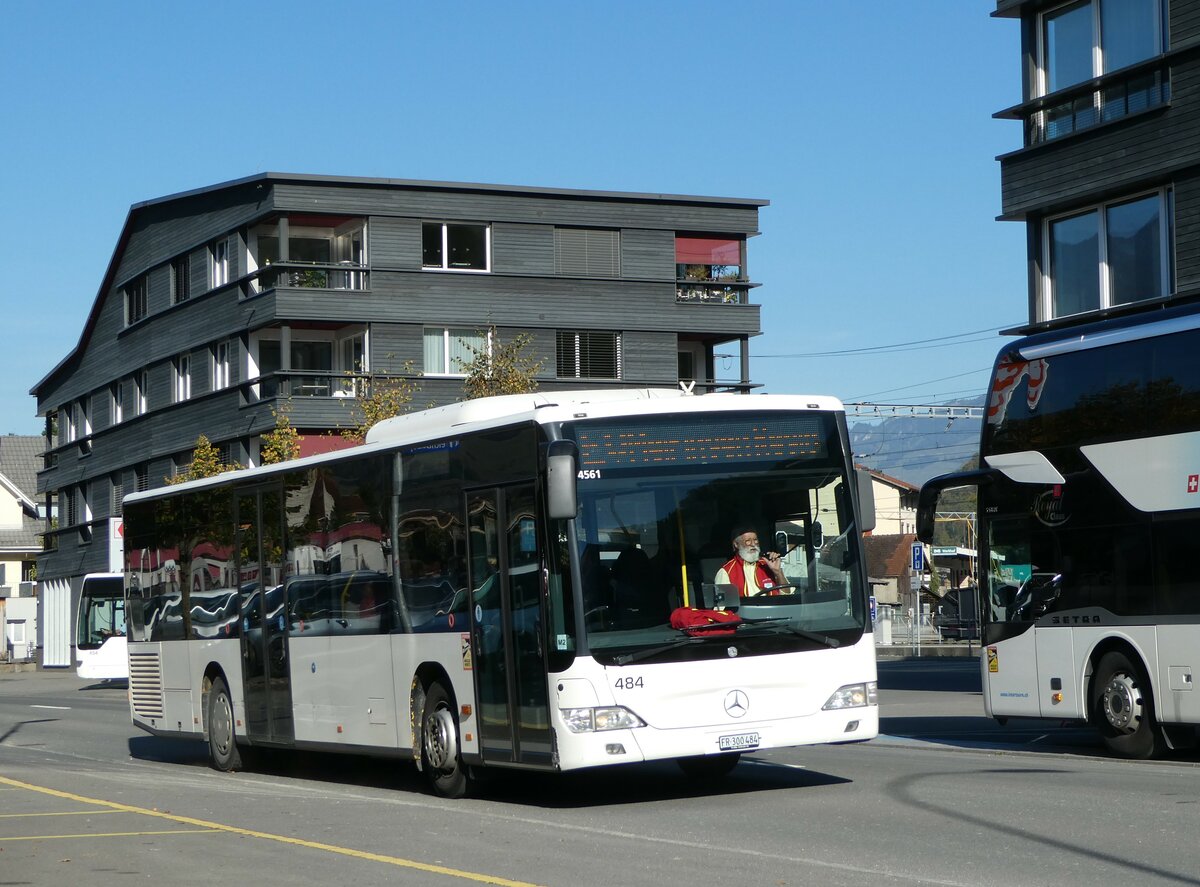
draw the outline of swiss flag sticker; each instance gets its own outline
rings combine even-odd
[[[1188,476],[1187,492],[1190,494],[1200,492],[1200,475],[1196,474],[1192,474]]]

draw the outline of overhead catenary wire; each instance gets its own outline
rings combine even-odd
[[[954,334],[948,334],[926,339],[864,347],[815,352],[777,353],[756,354],[755,358],[788,359],[819,357],[858,356],[873,354],[883,354],[952,346],[974,342],[991,340],[994,336],[980,334],[989,333],[996,333],[1013,325],[1006,325]]]

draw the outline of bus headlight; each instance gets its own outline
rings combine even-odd
[[[563,709],[562,714],[568,729],[573,733],[598,732],[646,726],[640,718],[624,707],[609,707]]]
[[[843,686],[836,691],[823,706],[822,710],[835,710],[878,705],[877,681]]]

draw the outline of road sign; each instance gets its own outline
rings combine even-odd
[[[876,622],[877,612],[877,603],[875,595],[871,595],[869,598],[869,605],[870,617],[872,625]]]
[[[913,543],[911,551],[911,567],[914,572],[922,572],[924,560],[923,553],[923,546],[919,543]]]

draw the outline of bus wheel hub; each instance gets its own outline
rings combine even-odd
[[[1112,727],[1124,733],[1131,733],[1135,731],[1142,716],[1140,695],[1132,678],[1126,674],[1116,674],[1111,677],[1102,694],[1102,704],[1105,717]]]
[[[425,740],[427,761],[435,770],[446,770],[455,762],[457,738],[454,721],[450,712],[445,709],[439,709],[428,716],[425,727]]]

